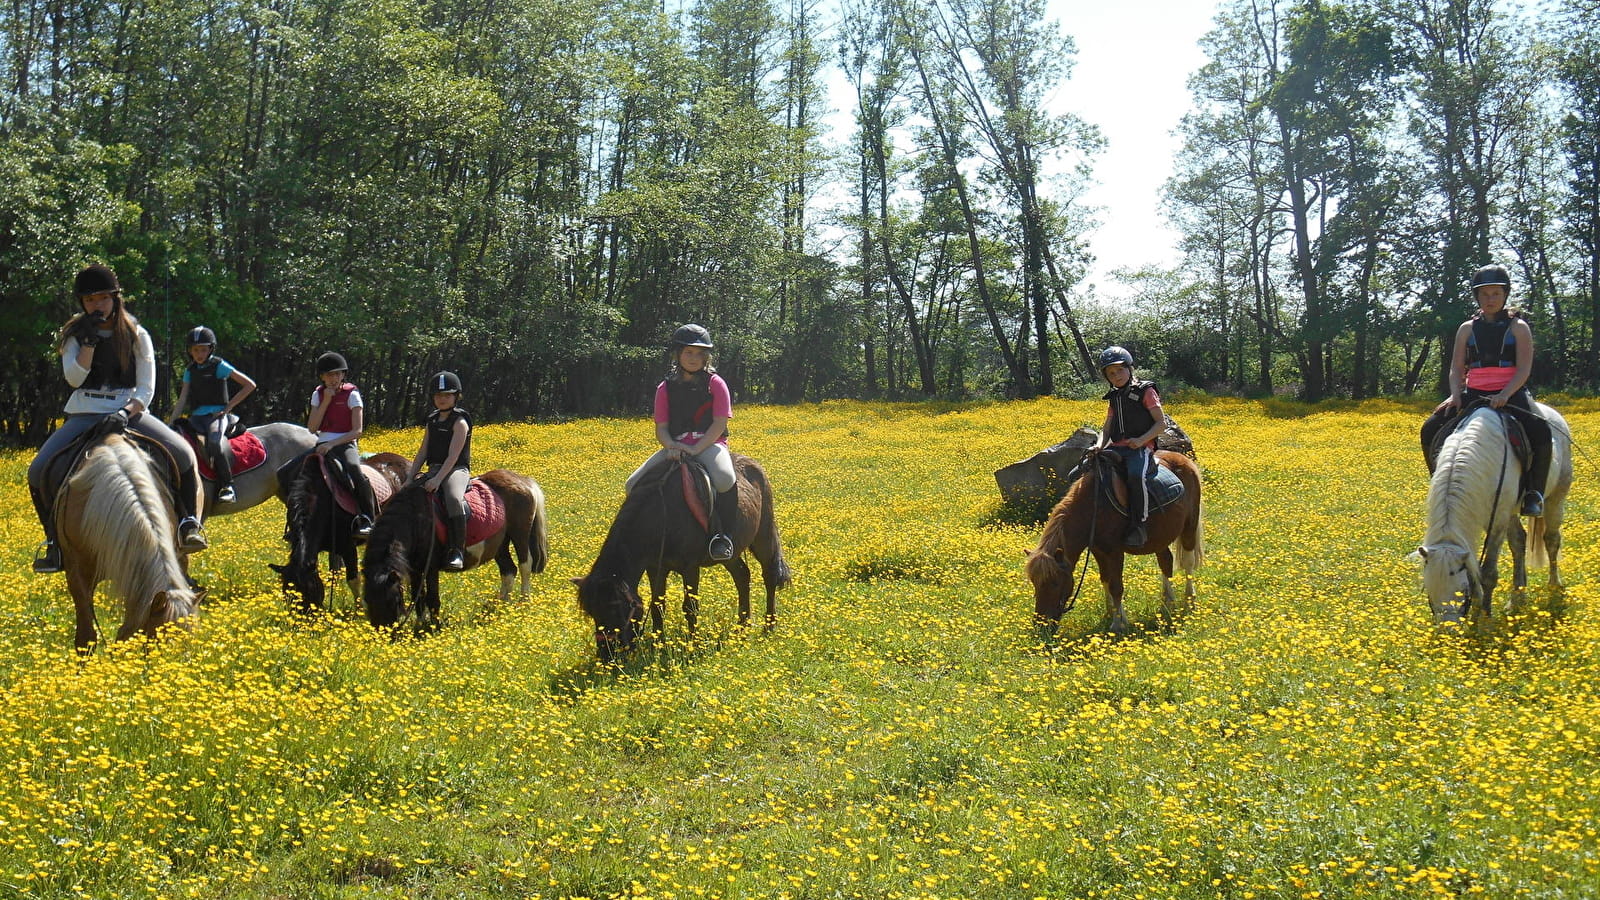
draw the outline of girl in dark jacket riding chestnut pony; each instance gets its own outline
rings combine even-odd
[[[1475,271],[1470,285],[1480,311],[1457,329],[1449,372],[1450,396],[1439,404],[1421,428],[1422,449],[1430,472],[1434,469],[1435,442],[1440,432],[1476,401],[1511,414],[1521,423],[1529,441],[1532,458],[1522,498],[1522,516],[1543,516],[1543,490],[1551,464],[1552,438],[1549,422],[1538,413],[1534,398],[1526,385],[1532,368],[1534,349],[1532,333],[1520,310],[1506,308],[1512,287],[1509,272],[1501,265],[1487,265]]]
[[[714,561],[725,561],[733,556],[733,542],[721,529],[720,501],[737,482],[731,455],[727,448],[727,423],[732,418],[731,395],[725,381],[715,373],[710,354],[713,344],[708,329],[693,323],[678,327],[669,341],[673,367],[655,391],[654,414],[656,438],[662,446],[625,481],[629,492],[648,472],[660,465],[688,457],[705,467],[719,499],[712,504],[708,555]]]
[[[1129,547],[1141,547],[1147,540],[1146,524],[1150,511],[1146,480],[1154,471],[1156,464],[1154,454],[1156,438],[1165,430],[1165,414],[1154,382],[1134,380],[1132,353],[1119,346],[1111,346],[1102,351],[1099,360],[1100,371],[1112,389],[1102,397],[1109,402],[1099,446],[1120,456],[1125,466],[1130,527],[1124,542]]]

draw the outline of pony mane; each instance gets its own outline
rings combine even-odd
[[[421,481],[413,481],[403,486],[393,494],[375,523],[367,542],[368,557],[384,560],[405,578],[412,572],[406,550],[417,550],[420,541],[432,542],[433,517],[429,508],[430,498]]]
[[[1034,557],[1050,557],[1053,563],[1053,551],[1066,546],[1065,533],[1071,518],[1065,513],[1081,499],[1085,492],[1094,490],[1098,482],[1097,465],[1090,465],[1071,485],[1063,497],[1052,509],[1042,533],[1039,545],[1030,558],[1030,575],[1033,571],[1032,566]]]
[[[1468,414],[1468,418],[1447,437],[1439,453],[1428,496],[1428,525],[1424,544],[1428,546],[1448,544],[1470,549],[1491,525],[1491,508],[1500,518],[1516,514],[1517,475],[1513,472],[1506,481],[1501,467],[1510,460],[1504,434],[1495,430],[1498,414],[1481,408]],[[1509,482],[1511,497],[1497,497],[1497,492],[1504,493]]]
[[[70,483],[71,489],[88,492],[80,528],[84,541],[96,548],[98,572],[113,580],[125,595],[148,606],[158,592],[167,591],[168,620],[194,615],[198,602],[177,557],[172,496],[164,480],[152,476],[147,455],[120,436],[113,436],[92,451]]]

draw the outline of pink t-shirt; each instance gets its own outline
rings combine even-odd
[[[1142,402],[1143,406],[1154,414],[1159,407],[1161,402],[1156,388],[1153,385],[1144,391]],[[1115,442],[1111,446],[1121,446],[1126,447],[1130,445],[1126,438]]]
[[[725,381],[719,375],[711,374],[708,384],[712,407],[711,411],[713,418],[719,417],[727,419],[732,419],[731,395]],[[655,423],[659,425],[669,424],[669,404],[667,384],[665,381],[659,384],[654,398],[653,417]],[[692,443],[702,437],[704,433],[691,432],[683,435],[673,435],[674,439],[686,443]],[[716,442],[725,446],[727,442],[725,435]]]

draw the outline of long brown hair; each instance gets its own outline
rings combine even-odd
[[[135,372],[135,360],[136,330],[139,324],[137,319],[126,309],[123,295],[119,290],[114,297],[112,313],[107,322],[112,333],[110,338],[104,340],[98,352],[110,352],[114,354],[118,369],[128,372]],[[58,354],[65,348],[66,340],[75,330],[78,324],[87,315],[82,309],[81,297],[77,297],[80,307],[78,313],[68,320],[59,333],[56,348]]]

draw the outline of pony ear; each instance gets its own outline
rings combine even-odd
[[[1411,556],[1415,559],[1424,560],[1428,559],[1429,552],[1427,547],[1423,545],[1419,545]]]
[[[586,577],[574,577],[569,580],[575,587],[582,588],[586,581]]]
[[[284,575],[288,574],[286,566],[272,563],[268,563],[268,568],[280,575]]]
[[[1058,547],[1052,551],[1052,556],[1059,562],[1063,562],[1065,558],[1064,548]]]

